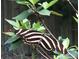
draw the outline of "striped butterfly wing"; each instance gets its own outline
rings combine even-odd
[[[35,44],[39,45],[44,49],[48,51],[54,50],[61,51],[63,53],[65,53],[66,49],[62,47],[64,46],[58,42],[60,41],[54,39],[49,36],[39,32],[31,29],[27,30],[20,29],[16,34],[20,36],[25,40],[23,41],[29,44]]]

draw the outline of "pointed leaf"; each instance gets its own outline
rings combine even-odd
[[[51,11],[44,9],[38,12],[38,13],[42,15],[45,15],[50,16],[51,12]]]
[[[34,5],[40,0],[28,0]]]
[[[17,39],[20,38],[15,35],[13,36],[6,41],[5,44],[9,44],[17,40]]]
[[[52,6],[56,3],[58,2],[58,0],[54,0],[50,2],[49,1],[48,8]]]
[[[5,19],[8,23],[15,27],[18,27],[16,22],[12,20]]]
[[[22,0],[16,0],[16,3],[19,4],[26,5],[30,3],[25,0],[20,1]]]
[[[58,0],[55,0],[51,1],[49,3],[47,2],[42,2],[44,3],[40,5],[45,9],[47,9],[52,6],[56,3],[58,2]]]
[[[28,17],[31,13],[31,11],[30,13],[27,9],[26,11],[24,11],[18,15],[12,18],[12,19],[21,20],[22,20]]]
[[[3,32],[3,34],[10,36],[12,36],[16,34],[12,32],[11,32]]]
[[[46,29],[42,26],[40,27],[39,27],[37,31],[44,32],[45,30]]]
[[[31,26],[30,21],[29,23],[28,19],[25,19],[21,21],[20,22],[22,26],[20,27],[24,29],[29,29]]]
[[[33,29],[37,30],[40,26],[40,22],[36,22],[38,23],[33,23],[33,27],[32,25]]]
[[[51,15],[52,14],[59,16],[63,16],[64,15],[55,11],[51,11]]]
[[[63,44],[64,48],[68,48],[70,43],[70,40],[68,38],[64,39],[65,40],[61,43]]]
[[[45,9],[49,8],[48,7],[48,2],[43,2],[42,7]]]

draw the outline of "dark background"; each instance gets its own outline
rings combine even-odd
[[[72,45],[76,44],[77,46],[78,42],[77,43],[78,39],[78,27],[77,22],[74,22],[76,21],[72,18],[73,14],[75,17],[75,12],[72,8],[68,3],[66,0],[62,0],[60,1],[57,3],[55,3],[57,4],[49,9],[51,9],[58,12],[62,13],[64,16],[62,17],[54,15],[52,15],[49,17],[50,16],[45,16],[45,20],[48,27],[55,36],[57,39],[59,35],[60,36],[64,36],[62,37],[64,38],[68,37],[71,41],[70,45],[71,44]],[[2,0],[1,3],[1,18],[2,16],[1,23],[1,31],[4,32],[10,31],[12,27],[4,20],[5,18],[10,19],[15,16],[19,14],[21,12],[26,9],[26,7],[21,5],[15,4],[17,3],[13,0]],[[1,47],[2,51],[1,49],[2,53],[1,51],[2,58],[0,59],[23,59],[21,58],[26,59],[28,58],[26,57],[29,57],[28,59],[32,58],[30,57],[26,55],[28,54],[29,55],[31,53],[29,48],[24,48],[28,46],[23,45],[15,51],[13,52],[14,51],[10,51],[12,52],[8,51],[8,46],[5,46],[4,43],[8,38],[8,37],[2,34],[1,37],[2,37],[1,40]],[[78,4],[77,0],[70,0],[77,10],[78,6],[77,4]],[[33,19],[36,17],[33,15],[29,16]],[[41,0],[41,2],[45,1],[46,0]],[[50,0],[47,1],[49,2]]]

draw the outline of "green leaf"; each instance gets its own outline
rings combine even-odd
[[[28,17],[31,13],[31,11],[30,13],[27,9],[26,11],[24,11],[15,17],[14,17],[11,19],[22,20]]]
[[[31,25],[29,21],[27,20],[29,19],[24,19],[23,21],[25,28],[26,29],[30,29],[31,27]]]
[[[40,26],[37,30],[37,31],[44,32],[45,30],[46,29],[42,26]]]
[[[68,50],[68,53],[72,55],[73,58],[74,56],[74,59],[76,59],[78,56],[78,51],[76,49],[72,48]],[[71,56],[70,55],[70,57],[71,57]]]
[[[23,19],[25,20],[21,21],[21,26],[22,24],[21,28],[26,29],[30,29],[31,27],[31,25],[29,21],[27,20],[29,19]]]
[[[15,35],[13,36],[6,41],[5,44],[9,44],[15,41],[19,38],[19,37]]]
[[[49,3],[47,2],[42,2],[44,3],[40,5],[45,9],[47,9],[52,6],[56,3],[58,2],[58,0],[55,0],[51,1]]]
[[[49,1],[48,8],[52,6],[56,3],[58,2],[58,0],[54,0],[50,2]]]
[[[16,0],[16,3],[19,4],[26,5],[30,3],[25,0],[20,1],[22,0]]]
[[[8,23],[15,27],[18,27],[17,23],[15,21],[11,20],[5,19]]]
[[[70,40],[68,38],[64,39],[65,40],[61,43],[63,44],[64,48],[68,48],[70,43]]]
[[[51,11],[51,15],[52,14],[59,16],[63,16],[64,15],[55,11]]]
[[[51,12],[51,11],[44,9],[38,12],[38,13],[42,15],[45,15],[50,16]]]
[[[28,0],[34,5],[40,0]]]
[[[22,45],[22,43],[19,39],[19,41],[12,43],[11,44],[9,48],[9,51],[14,50],[18,48]]]
[[[41,25],[40,22],[36,22],[38,23],[33,23],[32,28],[35,30],[42,32],[46,31],[45,30],[44,26]]]
[[[42,7],[45,9],[49,8],[48,7],[48,2],[43,2]]]
[[[12,32],[11,32],[3,32],[3,34],[10,36],[12,36],[16,34]]]
[[[36,30],[40,27],[40,22],[36,22],[38,23],[33,23],[33,24],[32,28]]]
[[[63,54],[59,54],[61,55],[58,55],[56,59],[67,59],[69,58],[65,55]]]

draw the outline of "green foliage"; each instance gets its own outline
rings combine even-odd
[[[64,15],[55,11],[51,11],[51,14],[59,16],[63,16]]]
[[[10,48],[9,46],[9,51],[15,50],[21,46],[22,45],[22,41],[19,40],[19,41],[11,43]]]
[[[24,29],[30,29],[31,27],[31,25],[29,21],[27,20],[29,19],[23,19],[25,20],[21,21],[22,27]]]
[[[10,44],[15,41],[19,38],[19,37],[15,35],[11,37],[4,43],[6,44]]]
[[[45,30],[44,26],[41,25],[40,22],[36,22],[38,23],[34,23],[32,27],[33,29],[41,32],[44,32]]]
[[[48,3],[49,2],[44,2],[41,4],[40,5],[45,9],[47,9],[53,5],[58,2],[58,0],[54,0],[52,1]]]
[[[12,36],[16,34],[13,32],[3,32],[3,34],[10,36]]]
[[[30,3],[25,0],[16,0],[16,3],[19,4],[26,5]]]
[[[22,20],[28,17],[28,16],[32,13],[27,10],[26,10],[22,12],[18,15],[12,18],[12,19],[21,20]]]
[[[8,23],[15,27],[19,27],[15,21],[11,20],[5,19]]]
[[[51,12],[51,11],[44,9],[43,9],[38,12],[38,13],[42,15],[45,15],[50,16]]]
[[[63,54],[59,54],[61,55],[58,55],[56,59],[67,59],[69,58],[65,55]]]
[[[65,40],[61,43],[63,44],[64,48],[68,48],[70,43],[70,40],[68,38],[64,39]]]
[[[28,0],[34,5],[40,0]]]

